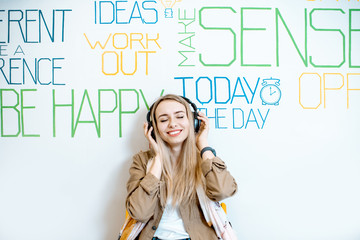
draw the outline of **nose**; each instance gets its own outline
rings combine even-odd
[[[170,118],[169,121],[169,128],[175,128],[177,125],[176,119],[172,118]]]

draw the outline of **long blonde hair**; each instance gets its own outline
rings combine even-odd
[[[167,94],[167,95],[160,97],[152,106],[150,114],[153,124],[154,131],[157,143],[159,147],[163,162],[162,173],[166,184],[167,198],[171,196],[173,206],[177,203],[187,203],[196,198],[196,188],[200,185],[202,185],[202,174],[200,165],[200,161],[198,161],[194,125],[194,118],[192,110],[191,110],[188,102],[180,96],[172,94]],[[159,103],[166,100],[172,100],[180,103],[185,106],[187,117],[190,123],[188,137],[184,140],[179,158],[179,161],[175,161],[175,167],[171,161],[169,145],[161,138],[156,122],[155,112]]]

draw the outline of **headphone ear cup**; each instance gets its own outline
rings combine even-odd
[[[146,118],[148,125],[148,131],[153,125],[151,119],[150,121],[151,117],[150,115],[151,113],[152,106],[151,106],[146,116]],[[151,135],[154,140],[156,141],[155,133],[154,132],[154,127],[152,131],[151,130]]]
[[[194,123],[194,127],[195,133],[199,132],[200,128],[201,120],[198,119],[198,114],[196,105],[187,98],[183,96],[180,96],[184,99],[190,104],[194,111],[193,113]]]
[[[151,132],[151,134],[152,138],[156,141],[155,133],[154,132],[154,127]],[[153,126],[152,121],[149,121],[148,124],[148,130]]]
[[[201,121],[198,119],[198,114],[197,112],[193,112],[194,118],[194,127],[195,133],[199,132],[200,128]]]

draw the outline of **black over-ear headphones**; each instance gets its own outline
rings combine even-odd
[[[198,118],[198,113],[196,105],[187,98],[182,96],[179,97],[181,97],[188,102],[191,107],[192,107],[193,111],[194,127],[195,133],[197,133],[198,132],[200,128],[200,124],[201,122]],[[146,116],[147,121],[148,125],[148,128],[149,130],[152,125],[153,127],[153,123],[151,120],[151,112],[154,104],[152,104]],[[152,136],[154,140],[156,140],[154,130],[151,132],[151,136]]]

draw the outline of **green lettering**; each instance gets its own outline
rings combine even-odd
[[[327,65],[315,64],[312,59],[313,59],[312,56],[309,56],[310,64],[315,67],[332,68],[340,68],[345,62],[345,36],[343,32],[339,29],[335,29],[317,28],[315,27],[312,22],[313,17],[313,13],[317,11],[339,11],[344,14],[346,13],[341,9],[321,9],[315,8],[317,9],[313,9],[310,13],[310,27],[316,31],[320,31],[339,32],[342,37],[342,52],[343,57],[342,62],[337,65]],[[339,48],[335,47],[331,49],[337,49]]]
[[[56,137],[56,108],[61,107],[71,107],[71,135],[74,131],[74,91],[72,88],[71,103],[72,104],[56,104],[55,101],[55,90],[54,88],[52,92],[53,102],[53,137]]]
[[[1,123],[1,137],[18,137],[20,133],[21,129],[20,124],[20,112],[17,108],[19,104],[19,95],[17,91],[13,89],[0,89],[0,98],[1,102],[0,105]],[[4,109],[12,109],[16,112],[17,116],[17,118],[18,130],[16,134],[4,134]],[[3,93],[5,92],[13,92],[16,96],[16,104],[12,106],[4,106],[3,97]]]
[[[94,124],[95,128],[97,132],[98,137],[100,137],[100,130],[98,126],[91,102],[88,93],[89,92],[85,89],[82,100],[80,106],[79,110],[75,124],[75,126],[72,132],[72,137],[74,137],[77,127],[79,123],[87,123]],[[92,120],[80,120],[80,118],[84,104],[85,100],[86,97],[88,105],[89,106],[92,118]]]
[[[241,66],[246,66],[265,67],[271,67],[271,64],[245,64],[244,61],[244,49],[244,39],[243,41],[245,31],[264,31],[267,29],[265,28],[245,28],[244,25],[244,21],[243,17],[244,13],[244,10],[271,10],[271,8],[241,8],[241,28],[240,26],[241,36],[240,44],[241,52]]]
[[[204,7],[200,9],[199,14],[199,23],[202,28],[206,30],[214,30],[229,31],[233,36],[233,59],[231,60],[227,63],[205,63],[203,60],[202,54],[200,52],[199,56],[199,60],[203,66],[227,66],[225,67],[231,66],[236,59],[236,35],[234,31],[230,28],[212,27],[206,27],[202,22],[202,14],[204,10],[213,9],[227,10],[231,10],[234,14],[235,13],[237,12],[231,7]]]
[[[24,114],[24,109],[35,109],[35,106],[24,106],[24,94],[22,93],[32,91],[38,91],[35,89],[22,89],[20,90],[21,102],[21,118],[22,136],[25,137],[40,137],[40,135],[38,134],[25,134]]]
[[[119,98],[119,136],[121,139],[122,135],[122,115],[125,114],[133,114],[137,112],[139,108],[139,93],[134,89],[119,89],[119,94],[118,92]],[[137,106],[135,110],[129,111],[124,111],[122,108],[122,93],[124,92],[132,92],[136,93],[137,101]]]
[[[305,28],[304,41],[305,42],[304,45],[305,56],[302,55],[294,39],[281,14],[278,8],[275,9],[276,15],[276,55],[277,61],[276,59],[277,65],[278,67],[279,65],[279,19],[280,19],[284,26],[296,49],[303,62],[306,67],[308,67],[307,40],[307,9],[304,9],[304,18],[305,22],[304,24]]]
[[[113,113],[116,109],[118,107],[118,103],[117,94],[115,90],[111,89],[99,89],[98,92],[98,108],[99,106],[98,115],[98,124],[99,131],[98,133],[100,138],[101,136],[101,114],[106,113]],[[101,95],[104,92],[112,92],[114,96],[115,103],[113,108],[111,109],[113,110],[102,110]]]
[[[360,32],[360,29],[356,29],[352,28],[352,12],[360,12],[360,9],[349,9],[349,68],[360,68],[360,65],[353,65],[352,62],[352,33],[355,32]]]

